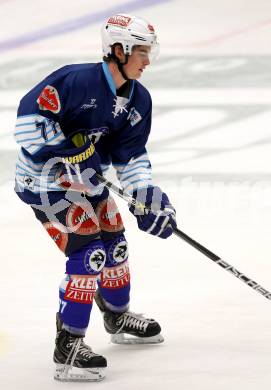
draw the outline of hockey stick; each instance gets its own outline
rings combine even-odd
[[[226,270],[231,273],[231,274],[268,299],[271,300],[271,293],[255,281],[251,279],[247,276],[228,263],[199,243],[177,228],[173,228],[173,233],[177,236],[182,239],[202,253],[218,265]],[[150,209],[127,193],[106,179],[102,175],[97,174],[98,180],[106,186],[110,190],[136,208],[139,209],[145,213],[149,213]]]

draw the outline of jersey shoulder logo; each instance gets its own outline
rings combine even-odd
[[[46,110],[50,111],[54,113],[58,113],[60,111],[61,107],[59,96],[57,89],[53,86],[47,85],[42,91],[37,100],[37,102],[39,105],[39,109],[44,111]]]
[[[25,175],[23,180],[25,187],[29,188],[30,189],[34,189],[34,187],[36,179],[34,177],[27,175]]]

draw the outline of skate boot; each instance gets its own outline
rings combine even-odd
[[[98,288],[95,295],[95,300],[100,310],[103,314],[104,324],[106,330],[111,336],[111,342],[117,344],[154,344],[161,343],[165,340],[160,333],[161,329],[160,325],[153,319],[144,318],[141,314],[136,314],[132,312],[128,311],[121,313],[112,311],[107,308],[104,301],[99,292]]]
[[[105,378],[105,368],[107,365],[107,361],[103,356],[93,353],[90,347],[83,342],[83,336],[74,335],[62,328],[62,325],[57,314],[57,334],[53,360],[56,364],[54,379],[61,381],[77,381],[84,382],[99,381]]]

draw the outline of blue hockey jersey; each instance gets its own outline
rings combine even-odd
[[[145,147],[151,127],[151,118],[152,104],[150,94],[138,81],[131,81],[130,93],[129,97],[118,96],[112,76],[106,63],[80,64],[68,65],[54,72],[36,86],[22,98],[19,105],[15,132],[16,141],[21,147],[18,155],[16,167],[16,190],[21,199],[28,203],[32,203],[35,196],[42,192],[55,191],[64,191],[56,184],[54,168],[46,165],[54,149],[65,150],[70,144],[70,137],[78,133],[87,134],[95,144],[95,148],[101,159],[101,167],[103,171],[112,164],[116,169],[118,177],[124,189],[130,191],[138,188],[145,187],[151,184],[151,165]]]

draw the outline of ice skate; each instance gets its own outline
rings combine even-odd
[[[105,376],[105,368],[107,365],[106,359],[102,356],[94,353],[90,347],[83,342],[83,337],[75,335],[73,335],[64,329],[59,328],[61,325],[57,318],[57,333],[55,350],[53,359],[56,365],[54,379],[61,381],[78,381],[82,382],[101,381]]]
[[[153,319],[144,318],[141,314],[137,314],[129,311],[122,313],[113,312],[107,308],[98,290],[95,295],[95,300],[99,308],[103,314],[105,330],[111,335],[111,342],[117,344],[154,344],[161,343],[165,340],[160,333],[161,329],[160,325]]]

